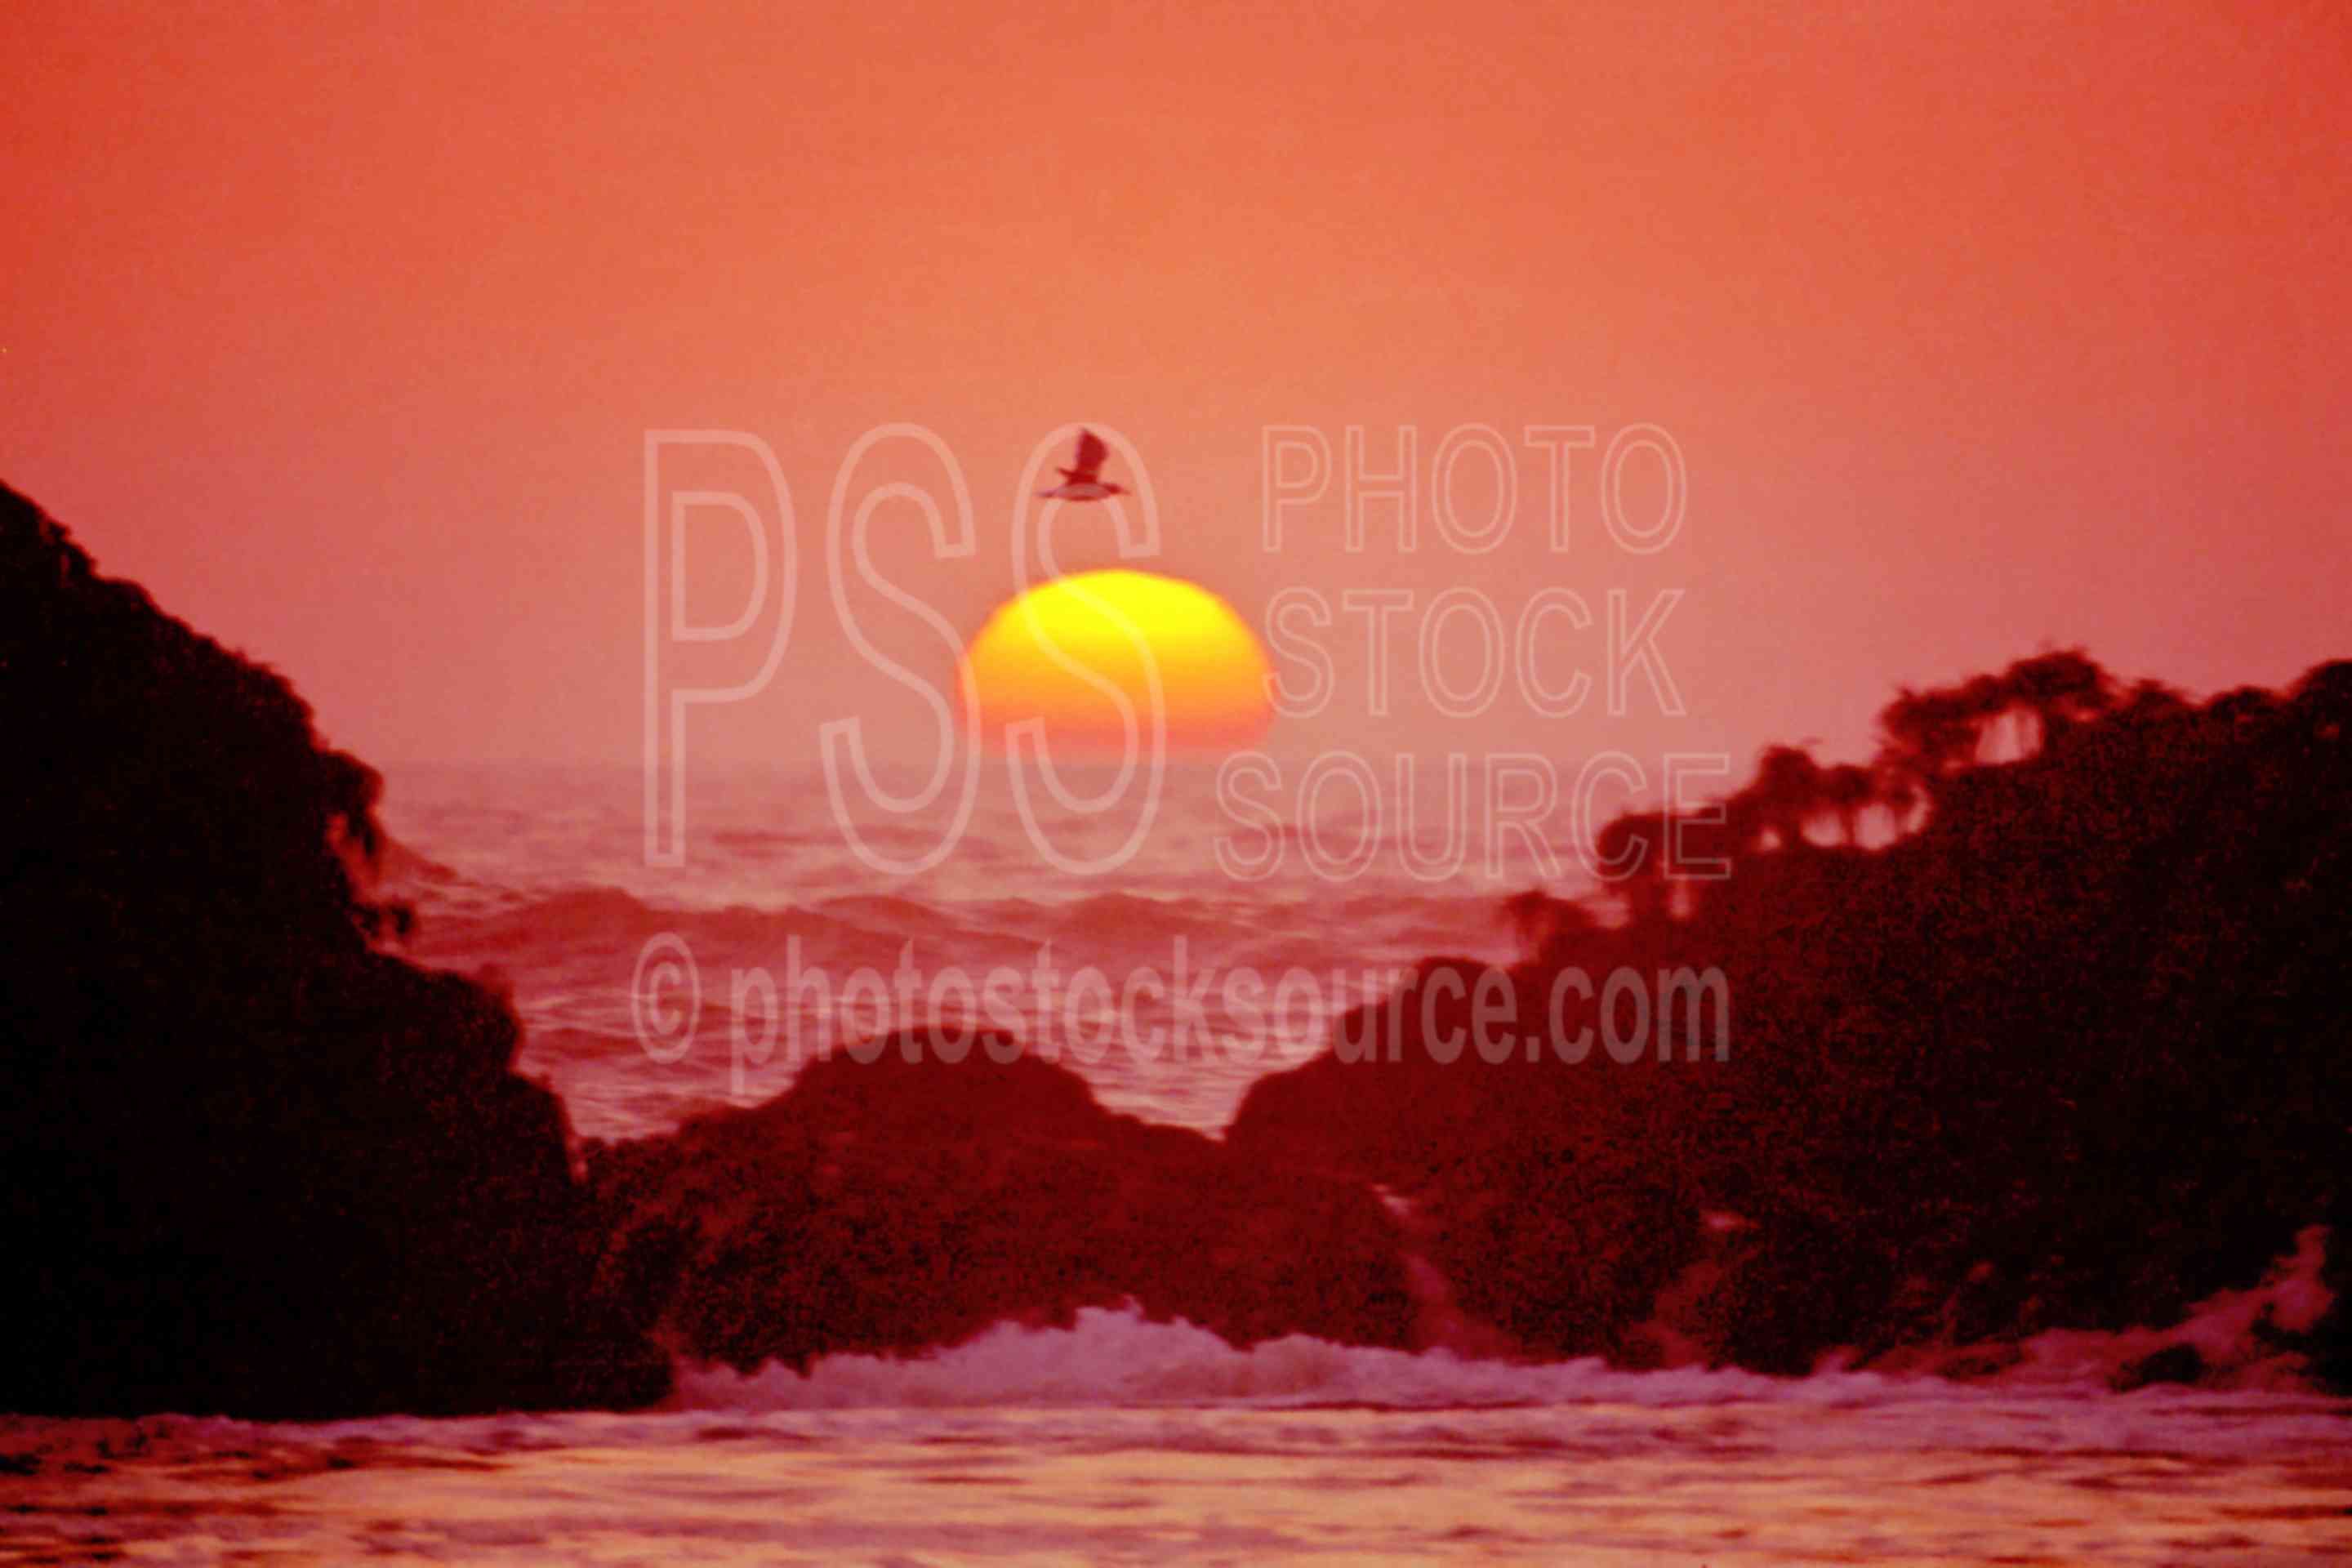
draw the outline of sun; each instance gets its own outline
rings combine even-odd
[[[1151,672],[1156,670],[1169,747],[1179,750],[1231,752],[1261,737],[1271,720],[1265,657],[1244,620],[1217,595],[1189,581],[1129,570],[1085,572],[1050,581],[1000,606],[971,640],[958,668],[961,691],[976,704],[983,742],[1002,748],[1008,724],[1041,721],[1050,747],[1118,751],[1128,741],[1118,700],[1123,695],[1134,716],[1138,744],[1150,745]]]

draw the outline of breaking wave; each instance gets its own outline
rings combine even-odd
[[[1879,1405],[1891,1399],[1954,1401],[1992,1395],[2112,1395],[2120,1377],[2176,1345],[2195,1347],[2211,1374],[2197,1397],[2258,1395],[2299,1405],[2312,1398],[2297,1356],[2280,1348],[2272,1331],[2307,1330],[2329,1302],[2318,1278],[2326,1236],[2315,1228],[2263,1286],[2212,1297],[2177,1327],[2108,1333],[2053,1331],[2013,1347],[1974,1347],[1854,1370],[1832,1358],[1809,1376],[1792,1379],[1696,1364],[1633,1372],[1593,1359],[1540,1363],[1342,1345],[1296,1334],[1240,1349],[1190,1321],[1150,1321],[1137,1310],[1081,1309],[1069,1327],[999,1323],[964,1343],[911,1358],[848,1353],[820,1356],[804,1373],[772,1363],[751,1373],[682,1361],[672,1408],[698,1411],[801,1411],[874,1408],[1234,1406],[1444,1409],[1599,1405],[1669,1407],[1769,1400],[1830,1405]],[[1963,1354],[2008,1364],[1967,1383],[1943,1376]],[[2133,1402],[2189,1398],[2189,1391],[2148,1384]]]

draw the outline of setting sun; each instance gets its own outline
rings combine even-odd
[[[1258,739],[1270,721],[1265,657],[1247,626],[1223,599],[1190,582],[1129,570],[1102,570],[1055,579],[999,607],[971,642],[958,673],[962,690],[977,708],[983,741],[1002,746],[1008,724],[1042,720],[1050,743],[1118,749],[1128,733],[1118,701],[1123,697],[1139,725],[1149,726],[1155,672],[1171,748],[1230,750]]]

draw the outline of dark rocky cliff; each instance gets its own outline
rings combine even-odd
[[[667,1373],[621,1311],[590,1293],[601,1240],[572,1173],[560,1104],[510,1070],[519,1027],[503,1002],[461,977],[424,972],[377,949],[372,935],[392,914],[365,900],[350,868],[377,847],[374,774],[317,740],[308,710],[282,679],[164,615],[137,585],[103,577],[61,528],[19,494],[0,488],[0,1253],[11,1270],[16,1334],[0,1366],[0,1408],[43,1413],[188,1411],[275,1416],[641,1402],[662,1391]]]

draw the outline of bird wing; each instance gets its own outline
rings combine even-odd
[[[1063,470],[1074,479],[1090,479],[1098,472],[1108,454],[1107,445],[1089,430],[1082,430],[1078,441],[1074,469]]]

